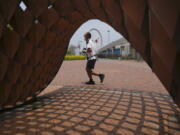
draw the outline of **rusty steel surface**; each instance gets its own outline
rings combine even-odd
[[[142,56],[162,82],[178,105],[180,105],[180,49],[179,45],[180,25],[180,0],[96,0],[24,0],[24,2],[27,8],[24,12],[19,5],[23,0],[2,0],[0,2],[0,108],[6,108],[15,106],[31,99],[42,91],[51,82],[61,65],[68,46],[69,39],[79,26],[89,19],[99,19],[107,23],[113,27],[125,37],[136,49]]]

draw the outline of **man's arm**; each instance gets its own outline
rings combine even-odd
[[[92,49],[91,48],[87,48],[87,52],[90,53],[92,52]]]

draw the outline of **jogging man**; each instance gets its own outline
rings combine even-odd
[[[87,32],[84,36],[84,40],[85,40],[87,45],[86,48],[87,60],[86,71],[89,78],[89,81],[85,83],[88,84],[95,84],[95,83],[92,77],[94,74],[94,76],[98,76],[100,80],[101,84],[104,80],[105,75],[103,74],[97,73],[92,70],[94,69],[97,57],[96,56],[95,45],[93,41],[91,39],[91,33]]]

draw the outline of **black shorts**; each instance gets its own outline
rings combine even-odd
[[[87,63],[86,68],[89,69],[94,69],[96,61],[96,59],[92,59],[94,60],[88,60]]]

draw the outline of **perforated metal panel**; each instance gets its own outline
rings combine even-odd
[[[152,68],[155,73],[160,79],[172,96],[178,105],[180,104],[180,49],[179,45],[180,25],[180,4],[179,0],[107,0],[23,0],[1,0],[0,3],[0,108],[4,108],[11,107],[29,100],[41,92],[51,82],[61,65],[68,46],[68,43],[73,33],[81,24],[90,19],[99,19],[108,23],[127,38]],[[25,6],[19,6],[23,4]]]

